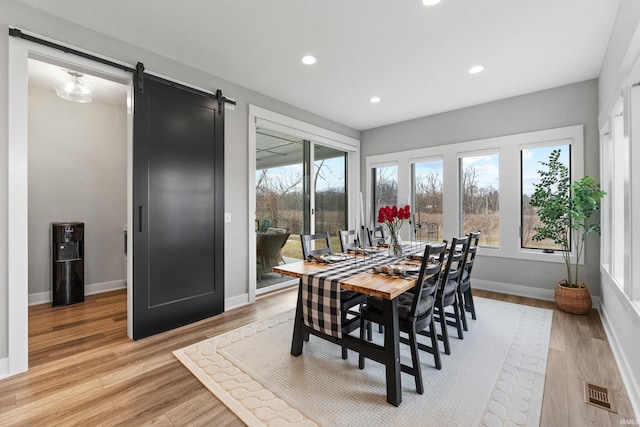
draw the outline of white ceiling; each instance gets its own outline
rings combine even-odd
[[[93,102],[97,102],[119,106],[126,106],[128,86],[88,74],[83,74],[82,79],[92,88],[93,98]],[[54,84],[56,80],[67,76],[69,69],[60,66],[47,63],[36,60],[29,59],[28,69],[29,79],[29,86],[50,91],[55,92]]]
[[[179,0],[64,0],[16,0],[22,3],[152,51],[346,125],[361,130],[598,77],[616,13],[619,0],[444,0],[437,6],[425,8],[420,0]],[[299,59],[308,54],[316,55],[318,62],[312,66],[304,66]],[[467,69],[481,63],[486,71],[475,75],[468,74]],[[379,104],[370,104],[369,99],[374,95],[383,98]]]

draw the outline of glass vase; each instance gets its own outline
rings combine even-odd
[[[401,239],[398,231],[390,231],[390,237],[388,249],[388,256],[393,257],[398,257],[402,256],[403,252],[402,248]]]

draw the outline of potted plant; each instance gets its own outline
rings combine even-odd
[[[539,170],[540,182],[534,184],[535,191],[530,202],[531,206],[535,207],[542,226],[532,228],[536,233],[532,238],[537,241],[550,240],[561,247],[566,267],[566,278],[558,283],[555,293],[556,303],[562,311],[578,314],[587,314],[591,308],[591,297],[585,284],[579,281],[579,260],[583,252],[585,240],[592,233],[600,234],[600,226],[599,219],[591,219],[592,215],[599,210],[601,198],[607,193],[601,191],[595,180],[587,176],[570,184],[569,168],[558,160],[562,150],[553,150],[547,162],[540,162],[547,169]],[[575,259],[572,263],[571,253],[572,245],[575,250]]]

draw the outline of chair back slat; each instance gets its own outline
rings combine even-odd
[[[419,315],[418,311],[421,298],[435,294],[438,288],[439,280],[443,270],[444,259],[447,245],[447,241],[445,240],[441,243],[437,243],[426,245],[422,260],[419,274],[414,291],[414,297],[411,309],[411,316],[415,318]]]
[[[348,251],[349,249],[353,249],[359,246],[359,241],[358,236],[355,230],[339,230],[338,234],[340,239],[341,249],[343,253]]]
[[[369,246],[375,246],[382,243],[385,243],[386,238],[384,230],[384,227],[380,226],[376,226],[371,229],[367,228],[367,233],[369,240]]]
[[[333,254],[333,251],[331,245],[329,232],[323,232],[325,233],[307,234],[301,234],[300,237],[303,256],[305,260],[310,256],[318,256],[322,255]],[[319,241],[324,241],[324,246],[317,248],[314,247],[314,243]]]
[[[470,281],[471,271],[472,271],[475,259],[478,249],[478,244],[480,235],[480,231],[469,233],[470,242],[468,251],[468,255],[465,263],[464,268],[463,274],[460,280],[460,284],[465,284]]]
[[[456,237],[452,238],[451,244],[447,258],[447,260],[444,271],[441,275],[440,286],[440,292],[444,294],[445,287],[449,281],[454,281],[459,283],[459,279],[461,278],[469,247],[470,236],[464,237]],[[458,246],[461,249],[458,251]]]

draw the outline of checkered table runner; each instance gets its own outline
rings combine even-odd
[[[405,252],[401,258],[388,258],[386,250],[373,254],[373,261],[369,257],[364,264],[361,258],[355,263],[353,258],[334,264],[329,268],[310,274],[302,275],[302,298],[303,318],[305,325],[317,331],[333,337],[342,338],[342,333],[340,299],[340,281],[371,270],[375,266],[379,266],[393,263],[413,253],[424,251],[424,245],[417,246],[405,244],[403,248]]]

